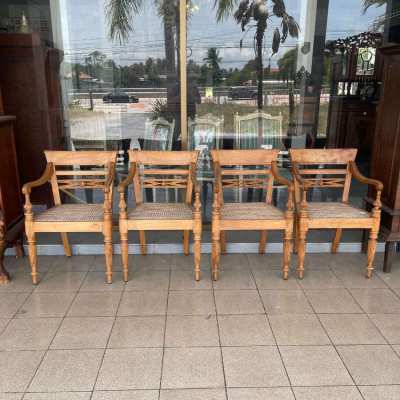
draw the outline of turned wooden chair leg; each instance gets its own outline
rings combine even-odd
[[[265,254],[265,250],[267,238],[267,232],[268,231],[264,230],[260,232],[259,250],[259,254]]]
[[[297,249],[298,255],[297,253],[298,258],[297,273],[299,279],[303,279],[304,275],[304,262],[306,250],[306,243],[307,229],[302,228],[300,223],[299,228],[297,232],[298,237],[297,238]]]
[[[376,251],[377,241],[378,231],[371,229],[369,236],[368,246],[367,253],[367,267],[366,274],[367,278],[371,278],[374,269],[373,264],[375,256]]]
[[[284,235],[283,254],[283,279],[286,280],[288,279],[289,275],[290,266],[291,252],[292,232],[287,230],[286,230]]]
[[[123,275],[123,279],[126,283],[128,281],[129,269],[128,264],[129,260],[128,247],[128,232],[126,231],[121,231],[120,234],[120,243],[121,253],[122,263]]]
[[[186,256],[190,254],[190,231],[188,230],[184,230],[183,237],[184,254],[186,255]]]
[[[112,232],[107,230],[104,234],[104,246],[105,250],[106,270],[106,282],[108,283],[112,283],[112,271],[113,253]]]
[[[219,270],[220,254],[221,250],[220,245],[220,233],[217,231],[212,233],[212,279],[216,282],[219,278]]]
[[[147,247],[146,242],[145,231],[139,231],[139,238],[141,253],[142,255],[146,255],[147,253]]]
[[[221,231],[220,234],[220,252],[225,255],[226,253],[226,233],[225,231]]]
[[[64,248],[65,255],[68,257],[71,257],[72,255],[71,249],[70,247],[67,233],[63,232],[62,234],[61,232],[61,236]]]
[[[194,235],[194,254],[195,274],[195,280],[198,281],[201,279],[201,266],[200,268],[201,262],[201,231],[196,230],[195,229],[193,233]]]
[[[36,238],[35,232],[29,232],[27,234],[28,248],[29,258],[31,270],[32,281],[35,286],[38,282],[37,260]]]
[[[337,252],[338,246],[339,246],[342,234],[342,230],[343,229],[339,228],[337,229],[336,229],[334,238],[332,242],[331,251],[334,254],[338,253]]]

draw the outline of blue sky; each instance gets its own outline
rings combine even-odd
[[[135,29],[132,33],[128,44],[121,46],[117,43],[112,43],[107,36],[107,27],[104,10],[104,0],[62,0],[63,8],[62,15],[65,49],[67,57],[71,56],[75,59],[82,59],[87,54],[94,50],[102,51],[119,64],[124,65],[142,61],[150,57],[164,57],[164,51],[163,30],[160,18],[156,14],[153,0],[145,0],[143,9],[133,22]],[[214,0],[192,0],[198,9],[191,17],[188,24],[188,44],[191,58],[197,62],[202,62],[208,47],[218,47],[222,58],[222,66],[227,68],[241,66],[254,56],[254,51],[250,48],[239,50],[239,42],[242,36],[239,26],[230,18],[221,23],[216,22],[213,7]],[[362,0],[330,0],[327,31],[327,38],[332,39],[348,36],[369,30],[376,17],[384,13],[384,8],[371,8],[364,16],[362,12]],[[299,22],[302,0],[286,0],[286,8]],[[288,39],[275,60],[286,51],[296,45],[296,41]],[[245,40],[245,44],[251,46],[251,34]],[[274,23],[272,22],[268,33],[272,33]],[[271,37],[267,36],[267,43]]]

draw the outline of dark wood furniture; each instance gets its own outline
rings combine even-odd
[[[56,150],[64,148],[64,135],[60,79],[60,65],[62,58],[62,51],[44,45],[38,33],[0,33],[0,86],[2,90],[4,113],[16,116],[15,129],[15,138],[20,176],[21,184],[31,181],[41,174],[46,164],[43,150]],[[35,192],[32,201],[43,204],[51,202],[51,195],[48,187]]]
[[[382,203],[381,234],[386,243],[383,271],[390,272],[392,259],[395,252],[395,246],[396,242],[400,241],[400,108],[399,104],[400,82],[400,45],[393,45],[379,49],[383,59],[383,84],[377,116],[377,120],[374,140],[371,172],[371,176],[383,182],[384,188],[382,195]],[[372,202],[367,198],[367,202]]]
[[[4,253],[7,247],[14,245],[18,256],[23,256],[22,243],[23,221],[23,212],[22,195],[20,187],[13,128],[15,117],[11,116],[0,116],[0,283],[4,283],[9,281],[10,277],[3,264],[4,258]]]

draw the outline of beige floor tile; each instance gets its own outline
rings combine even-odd
[[[282,279],[282,273],[281,269],[253,269],[253,273],[258,289],[263,290],[263,289],[284,290],[296,290],[300,289],[299,285],[293,274],[290,275],[288,280]]]
[[[294,392],[296,396],[296,400],[363,400],[356,386],[333,386],[331,387],[297,387],[293,388]]]
[[[264,347],[258,346],[256,347],[226,347],[222,348],[223,354],[223,358],[227,387],[266,387],[289,386],[289,383],[280,357],[276,346],[266,346]]]
[[[219,290],[215,292],[215,298],[217,310],[218,314],[264,314],[264,309],[258,293],[256,290]]]
[[[130,271],[135,271],[139,269],[143,269],[162,270],[169,270],[171,266],[172,257],[176,257],[169,254],[154,254],[145,256],[139,255],[134,255],[130,261],[129,265]]]
[[[275,341],[267,319],[266,315],[218,315],[218,321],[222,346],[246,346],[269,345],[274,345]]]
[[[166,311],[168,291],[130,291],[123,294],[120,306],[118,312],[118,316],[135,316],[158,315],[165,315]]]
[[[315,270],[307,273],[302,280],[299,280],[299,284],[305,289],[336,289],[344,287],[342,283],[332,271],[326,270]]]
[[[171,255],[171,270],[181,270],[194,271],[194,258],[192,254],[188,256],[182,255]],[[207,274],[206,270],[210,270],[211,264],[211,259],[209,254],[201,254],[200,266],[203,271],[204,277],[206,273]]]
[[[90,292],[95,291],[93,292],[114,291],[122,291],[125,285],[122,278],[122,273],[113,271],[113,280],[112,284],[107,284],[105,281],[106,277],[104,272],[89,272],[86,277],[80,289],[81,292],[85,291]]]
[[[400,314],[370,314],[369,316],[370,318],[390,344],[400,344]]]
[[[46,355],[28,389],[29,392],[46,392],[69,391],[92,391],[103,354],[103,350],[49,350]]]
[[[31,318],[36,317],[63,317],[66,313],[71,304],[75,294],[74,292],[65,292],[63,293],[32,293],[17,313],[16,317],[20,318],[27,317]]]
[[[218,281],[214,281],[213,284],[214,289],[236,289],[234,290],[243,289],[256,289],[256,286],[250,271],[246,269],[229,269],[227,270],[222,270]]]
[[[292,386],[329,386],[354,385],[351,378],[333,346],[281,346],[280,349],[285,366]]]
[[[161,390],[160,395],[160,400],[226,400],[226,395],[224,389],[180,389],[176,390],[170,389],[168,390]]]
[[[0,335],[5,328],[9,322],[10,320],[10,318],[0,318]]]
[[[53,392],[51,393],[26,393],[23,398],[23,400],[91,400],[91,392]]]
[[[50,344],[61,322],[60,318],[36,318],[34,319],[13,319],[0,337],[0,350],[46,350]]]
[[[95,255],[93,264],[91,266],[89,271],[94,272],[103,272],[105,275],[106,267],[105,259],[104,255]],[[113,260],[113,262],[112,266],[113,272],[121,272],[122,268],[121,255],[117,254],[119,255],[114,255]]]
[[[220,261],[220,266],[221,270],[240,269],[245,269],[249,268],[249,262],[246,254],[240,253],[236,253],[234,254],[224,254],[226,255],[221,254]],[[227,241],[228,239],[229,233],[227,233]]]
[[[248,263],[251,269],[255,270],[257,269],[264,270],[277,269],[281,269],[283,261],[282,254],[278,253],[269,253],[264,255],[254,254],[247,254]],[[293,266],[293,259],[291,265]]]
[[[261,290],[260,293],[263,302],[267,313],[270,314],[306,314],[313,313],[308,301],[303,292],[298,290]]]
[[[399,357],[400,357],[400,345],[393,345],[393,348],[395,352],[396,352]]]
[[[392,271],[389,273],[385,273],[381,271],[377,271],[378,276],[391,288],[396,289],[400,288],[400,269],[398,268],[392,268]]]
[[[157,316],[153,317],[117,317],[113,327],[108,346],[110,348],[141,347],[162,347],[164,342],[164,337],[165,317]]]
[[[400,313],[400,299],[389,289],[350,289],[351,293],[366,313]]]
[[[51,345],[51,349],[80,349],[101,348],[105,348],[110,334],[114,318],[110,317],[72,317],[64,319],[58,332]]]
[[[125,290],[168,290],[169,284],[169,271],[155,270],[150,270],[143,269],[130,273],[129,280],[126,285]]]
[[[366,315],[356,314],[325,314],[319,316],[321,322],[326,330],[332,341],[335,345],[358,344],[386,344],[385,340],[373,324]]]
[[[159,396],[159,390],[131,390],[129,391],[94,391],[91,400],[158,400]]]
[[[21,271],[16,272],[12,271],[9,271],[11,277],[11,281],[6,285],[0,285],[0,294],[3,293],[31,292],[37,287],[33,285],[31,276],[29,272]]]
[[[357,385],[400,384],[400,360],[390,346],[386,345],[373,345],[367,346],[359,345],[357,346],[338,346],[337,348],[346,365]]]
[[[44,351],[9,351],[5,352],[0,352],[0,392],[24,392],[33,376],[44,354]]]
[[[351,268],[351,269],[336,270],[335,272],[338,277],[343,283],[344,287],[349,288],[386,288],[385,283],[379,277],[377,274],[373,274],[371,278],[367,279],[365,275],[365,268],[359,268],[355,269]]]
[[[86,275],[86,272],[80,272],[59,271],[55,272],[50,272],[43,277],[35,290],[35,293],[40,292],[72,292],[77,291],[80,287]]]
[[[328,290],[309,290],[305,292],[316,313],[362,313],[361,309],[346,289],[332,289]]]
[[[74,255],[71,257],[62,257],[63,261],[58,269],[69,271],[81,271],[85,272],[89,271],[96,262],[103,261],[103,265],[105,262],[104,256],[86,255]]]
[[[0,314],[2,318],[9,318],[13,317],[20,307],[25,301],[29,295],[29,293],[0,293]]]
[[[196,347],[219,346],[219,339],[216,318],[214,315],[192,316],[175,316],[169,315],[167,318],[165,341],[165,347]]]
[[[169,293],[168,304],[168,315],[204,315],[215,314],[215,308],[213,296],[213,292],[210,290],[206,290],[202,291],[173,291]]]
[[[101,316],[114,316],[116,313],[118,305],[120,301],[121,293],[119,292],[90,292],[92,293],[84,292],[79,292],[73,302],[67,316],[79,316],[83,317],[94,316],[100,317]]]
[[[190,270],[186,271],[187,270],[171,270],[170,290],[208,290],[212,289],[212,282],[209,277],[209,272],[203,272],[202,276],[200,281],[196,281],[194,278],[194,272]]]
[[[1,393],[0,391],[0,400],[21,400],[23,397],[23,393]]]
[[[120,390],[143,389],[159,389],[161,374],[162,352],[162,348],[133,348],[131,349],[107,349],[104,358],[96,384],[96,390]]]
[[[171,389],[206,388],[224,388],[224,381],[220,348],[206,347],[208,348],[166,348],[164,354],[163,371],[161,385],[162,389]]]
[[[400,399],[400,386],[396,385],[395,386],[387,385],[382,386],[359,386],[359,390],[360,390],[363,396],[364,400],[396,400]]]
[[[242,389],[244,388],[232,389],[227,389],[228,395],[228,400],[295,400],[291,388],[250,388]]]
[[[328,337],[325,333],[320,323],[315,315],[309,314],[276,314],[274,315],[269,315],[269,320],[278,345],[323,345],[331,343]]]

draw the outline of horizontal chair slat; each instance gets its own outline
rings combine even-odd
[[[83,175],[90,176],[103,176],[108,174],[107,170],[101,169],[103,170],[92,171],[94,170],[56,170],[56,175],[59,176],[79,176]]]
[[[143,175],[187,175],[189,174],[189,170],[179,169],[144,169],[139,172]]]
[[[320,168],[322,169],[300,169],[299,171],[301,175],[346,175],[348,171],[345,169],[326,169]]]
[[[231,176],[235,175],[239,176],[248,175],[269,175],[271,174],[271,170],[267,169],[262,169],[264,170],[223,170],[221,171],[221,175],[226,176]]]
[[[168,151],[163,152],[159,151],[145,151],[129,150],[129,158],[131,162],[135,162],[140,164],[149,165],[167,165],[171,166],[176,165],[176,166],[189,165],[197,161],[198,153],[197,151]]]

